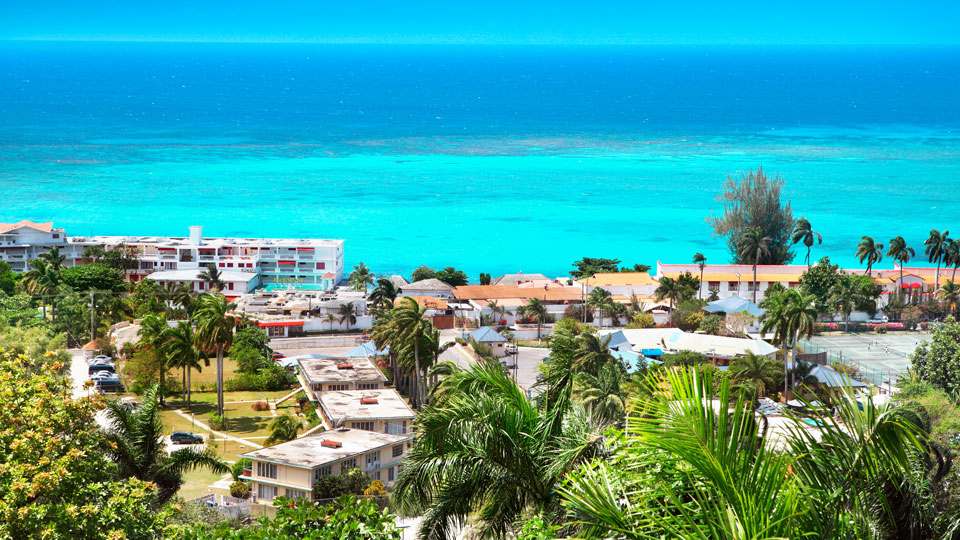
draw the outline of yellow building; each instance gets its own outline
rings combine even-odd
[[[406,434],[410,432],[415,414],[395,389],[336,391],[327,391],[317,394],[323,419],[332,427],[343,427],[368,431],[398,435]]]

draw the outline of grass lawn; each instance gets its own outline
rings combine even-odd
[[[223,475],[212,473],[209,469],[201,468],[185,473],[183,477],[184,483],[178,491],[178,495],[187,501],[212,493],[210,486],[215,482],[221,479]]]

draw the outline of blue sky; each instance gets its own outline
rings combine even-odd
[[[348,1],[192,0],[54,1],[0,0],[0,39],[160,41],[219,41],[262,42],[532,44],[814,44],[875,44],[960,45],[960,1],[820,0],[713,1],[639,0],[631,2],[489,0],[481,2],[446,1]]]

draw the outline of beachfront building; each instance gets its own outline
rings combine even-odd
[[[736,296],[752,299],[755,289],[758,301],[762,299],[766,289],[774,283],[778,283],[787,288],[798,289],[801,275],[809,268],[805,265],[757,265],[757,282],[753,281],[753,265],[705,265],[699,293],[703,299],[708,299],[714,290],[718,299]],[[656,279],[670,277],[675,279],[686,271],[697,277],[701,276],[698,264],[664,264],[658,261]]]
[[[326,391],[315,395],[319,402],[322,419],[329,429],[340,427],[380,433],[397,434],[405,434],[410,432],[415,414],[396,390],[391,389]]]
[[[651,328],[647,329],[601,330],[600,336],[610,335],[609,347],[615,351],[630,351],[646,357],[658,359],[664,354],[676,353],[682,351],[690,351],[704,354],[717,366],[728,366],[732,359],[750,354],[773,357],[779,349],[761,339],[739,338],[685,332],[677,328]]]
[[[314,395],[314,400],[320,392],[331,391],[358,390],[375,390],[384,388],[388,380],[379,368],[369,359],[365,357],[337,357],[315,354],[307,354],[284,359],[285,364],[296,366],[298,378],[307,395]]]
[[[346,473],[354,469],[360,469],[373,480],[379,480],[389,487],[393,484],[399,474],[403,457],[412,444],[413,434],[396,435],[341,428],[303,437],[243,454],[241,457],[252,460],[252,466],[243,472],[241,478],[249,482],[257,503],[270,504],[278,496],[313,500],[313,486],[321,477]]]
[[[608,291],[615,297],[621,297],[628,298],[632,295],[647,297],[652,297],[659,284],[648,272],[624,272],[620,273],[597,273],[589,277],[579,279],[578,283],[585,287],[587,295],[596,288],[602,288]]]
[[[491,280],[489,285],[520,285],[529,284],[533,286],[538,286],[542,287],[545,284],[554,281],[542,274],[537,273],[531,274],[525,274],[521,272],[513,274],[505,274]]]
[[[77,257],[73,252],[67,250],[67,241],[64,229],[53,227],[53,222],[37,223],[30,221],[24,220],[16,223],[0,223],[0,261],[8,263],[14,272],[21,273],[29,270],[29,262],[36,259],[51,247],[57,246],[67,258],[65,266],[73,266]]]
[[[455,313],[454,308],[448,304],[447,300],[428,296],[405,296],[416,301],[420,307],[425,309],[424,317],[430,320],[434,327],[441,330],[454,328],[455,322]]]

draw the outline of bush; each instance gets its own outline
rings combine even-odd
[[[387,496],[387,491],[383,483],[379,480],[375,480],[363,491],[363,495],[368,496]]]
[[[230,485],[230,492],[231,496],[240,499],[244,499],[249,495],[250,491],[250,486],[245,482],[241,480],[237,480]]]
[[[231,471],[231,475],[234,481],[240,480],[239,479],[245,469],[252,466],[252,461],[248,458],[242,458],[233,465]]]
[[[717,314],[712,314],[703,318],[697,330],[713,335],[719,335],[723,326],[723,320],[721,316]]]
[[[226,417],[214,414],[210,420],[210,425],[213,429],[218,430],[222,430],[226,429],[227,423]]]
[[[681,351],[674,354],[666,354],[661,357],[665,367],[672,367],[676,366],[689,367],[708,363],[709,361],[708,357],[704,354],[691,351]]]
[[[625,327],[629,329],[642,329],[655,327],[654,317],[652,315],[645,313],[637,313]]]
[[[874,327],[874,329],[875,333],[880,334],[886,334],[887,332],[887,326],[882,324]]]
[[[265,401],[261,400],[253,403],[251,405],[252,410],[257,411],[269,411],[269,404]]]
[[[313,487],[313,494],[315,499],[330,499],[338,497],[346,493],[346,491],[343,477],[340,475],[326,475],[319,478]]]

